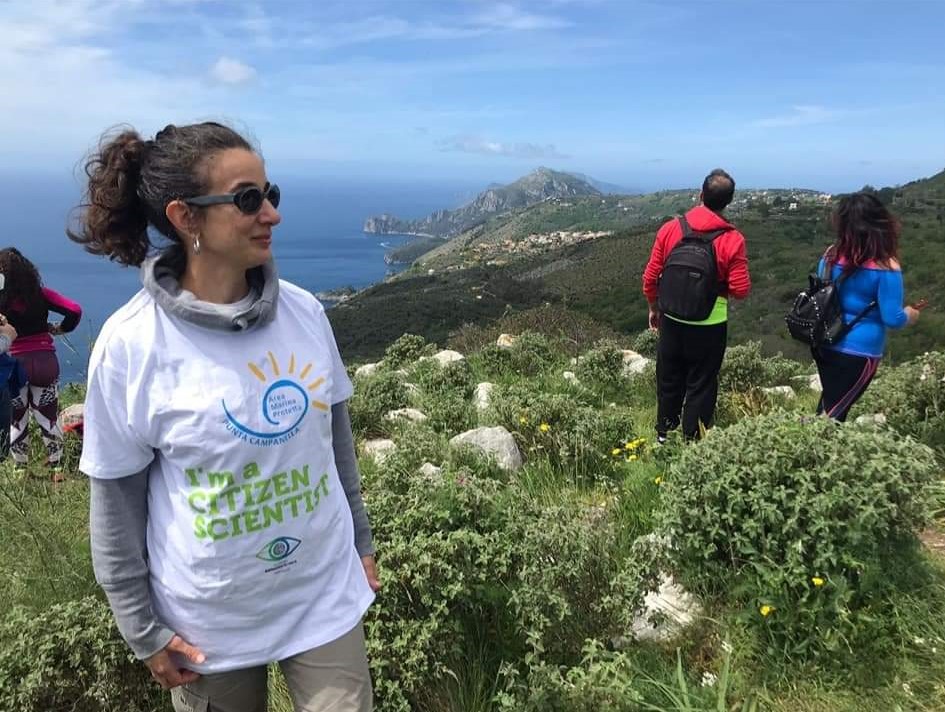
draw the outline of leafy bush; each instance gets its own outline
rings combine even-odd
[[[0,709],[13,711],[34,710],[69,710],[73,712],[149,712],[166,708],[165,695],[153,683],[144,665],[135,659],[118,633],[108,606],[93,596],[54,605],[39,613],[20,606],[9,610],[0,624]]]
[[[433,484],[413,474],[387,467],[366,469],[364,482],[376,538],[385,542],[379,557],[385,593],[367,615],[368,647],[380,712],[404,712],[417,707],[419,698],[448,683],[452,672],[478,644],[489,648],[485,660],[494,660],[493,679],[502,664],[526,678],[543,665],[579,665],[578,654],[587,639],[604,640],[624,629],[652,576],[644,575],[648,561],[634,559],[616,549],[612,521],[589,518],[582,507],[543,505],[518,488],[481,475],[477,469],[444,470],[442,481]]]
[[[750,341],[727,349],[719,377],[719,392],[746,392],[758,388],[779,385],[791,385],[792,377],[808,373],[811,369],[798,362],[784,357],[779,353],[773,356],[766,356],[762,353],[760,341]]]
[[[883,600],[884,560],[914,541],[914,531],[928,521],[928,494],[936,471],[934,455],[927,447],[889,433],[865,431],[820,417],[800,417],[782,412],[744,420],[728,429],[711,431],[703,441],[686,449],[671,466],[663,487],[664,523],[673,538],[676,564],[687,581],[703,592],[728,596],[749,609],[749,619],[762,627],[775,646],[789,656],[837,651],[869,617],[867,608]]]
[[[576,367],[576,374],[581,381],[609,388],[615,387],[623,378],[623,353],[612,343],[606,342],[600,344],[586,353],[580,358]]]
[[[503,348],[492,344],[486,346],[478,352],[476,360],[481,364],[484,371],[491,376],[496,377],[516,375],[521,376],[533,376],[547,371],[561,362],[561,358],[547,337],[538,333],[527,331],[517,337],[512,346]]]
[[[429,355],[433,350],[434,346],[427,343],[424,337],[417,335],[405,333],[395,341],[387,347],[383,360],[386,367],[396,369],[416,361],[420,356]]]
[[[603,409],[577,405],[569,395],[551,394],[535,390],[523,384],[497,387],[493,394],[491,407],[493,419],[512,433],[527,458],[545,456],[552,466],[577,479],[595,479],[602,475],[609,475],[613,458],[612,451],[635,439],[633,419],[626,409],[612,408]]]
[[[867,413],[885,413],[888,424],[900,433],[910,435],[938,450],[940,456],[945,455],[945,352],[930,352],[910,362],[881,372],[857,404],[853,415]]]
[[[361,437],[374,434],[384,434],[390,426],[384,421],[384,417],[389,411],[406,407],[408,400],[408,393],[406,387],[397,374],[387,371],[381,371],[371,376],[358,380],[355,385],[354,394],[349,402],[349,407],[353,430],[356,435]]]
[[[632,349],[644,356],[650,358],[655,358],[657,354],[657,347],[659,339],[658,333],[647,329],[638,333],[633,342]]]
[[[421,390],[428,394],[453,394],[465,399],[471,396],[475,387],[472,370],[467,360],[455,361],[442,366],[432,359],[421,362],[414,370],[412,376]]]

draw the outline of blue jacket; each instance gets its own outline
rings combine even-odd
[[[839,289],[845,321],[850,322],[873,301],[878,305],[868,312],[833,349],[848,354],[877,358],[884,354],[887,328],[898,329],[906,325],[908,318],[903,306],[904,290],[901,270],[883,267],[870,262],[843,279]],[[831,279],[836,281],[842,273],[844,263],[842,259],[838,264],[833,265]],[[825,265],[822,257],[817,269],[821,274]]]

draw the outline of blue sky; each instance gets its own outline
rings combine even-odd
[[[577,171],[639,189],[693,185],[713,166],[727,167],[741,186],[805,186],[834,190],[904,182],[945,169],[945,2],[848,0],[637,2],[633,0],[559,0],[529,1],[439,0],[237,2],[231,0],[0,0],[4,42],[0,44],[0,149],[5,169],[70,171],[105,127],[126,121],[149,135],[167,123],[220,118],[249,131],[259,143],[272,169],[320,177],[485,181],[512,179],[539,165]]]

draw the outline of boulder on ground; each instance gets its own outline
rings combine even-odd
[[[576,374],[572,371],[565,371],[561,374],[564,380],[577,386],[580,382]]]
[[[694,596],[686,591],[670,575],[663,573],[661,578],[658,590],[647,593],[644,598],[643,608],[634,619],[630,636],[633,640],[663,642],[674,639],[686,628],[692,625],[702,612],[702,606]]]
[[[453,350],[445,349],[447,350],[442,350],[432,356],[431,358],[438,362],[440,366],[445,366],[451,363],[461,361],[465,359],[463,355]]]
[[[820,379],[819,374],[812,374],[810,375],[803,375],[794,377],[791,379],[798,382],[808,389],[815,392],[822,392],[823,388]]]
[[[632,350],[627,349],[622,350],[623,368],[623,376],[630,376],[642,373],[651,362],[651,360]]]
[[[385,415],[385,419],[392,421],[399,420],[408,420],[414,422],[422,422],[428,419],[426,414],[414,408],[402,408],[390,411]]]
[[[498,466],[511,472],[520,469],[522,465],[522,457],[513,437],[503,426],[477,428],[453,437],[450,441],[451,447],[471,447],[495,459]]]
[[[365,455],[372,458],[376,463],[380,464],[396,449],[396,445],[393,440],[387,439],[373,439],[365,441],[362,445],[362,450]]]
[[[375,374],[380,367],[380,363],[368,363],[357,368],[355,372],[355,378],[369,377]]]
[[[477,411],[485,411],[491,406],[491,395],[495,387],[494,384],[487,382],[477,384],[474,395],[474,401]]]
[[[511,348],[515,343],[518,338],[512,335],[503,333],[497,338],[496,345],[501,348]]]
[[[435,465],[429,462],[426,462],[421,465],[419,472],[425,477],[429,479],[436,479],[442,474],[442,468]]]
[[[887,419],[884,413],[877,413],[875,414],[866,414],[858,416],[854,421],[857,426],[871,425],[878,426],[885,426],[887,423]]]
[[[765,387],[760,390],[767,395],[783,397],[787,399],[793,399],[797,397],[793,387],[784,385],[784,386]]]

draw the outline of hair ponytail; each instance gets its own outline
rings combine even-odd
[[[67,236],[93,254],[106,256],[124,265],[139,266],[153,247],[147,230],[150,224],[180,249],[180,239],[165,213],[167,204],[182,197],[200,195],[206,188],[207,177],[202,169],[210,155],[233,148],[253,151],[251,145],[233,129],[212,121],[184,126],[167,125],[150,141],[145,141],[135,130],[128,128],[113,136],[106,134],[84,166],[89,185],[74,229],[67,229]]]
[[[84,202],[79,207],[81,213],[76,230],[67,230],[68,236],[92,254],[103,255],[124,265],[139,266],[149,252],[150,242],[147,231],[148,219],[146,207],[139,194],[142,167],[147,157],[148,145],[135,130],[123,131],[110,140],[104,138],[97,152],[90,156],[85,166],[88,184]]]

